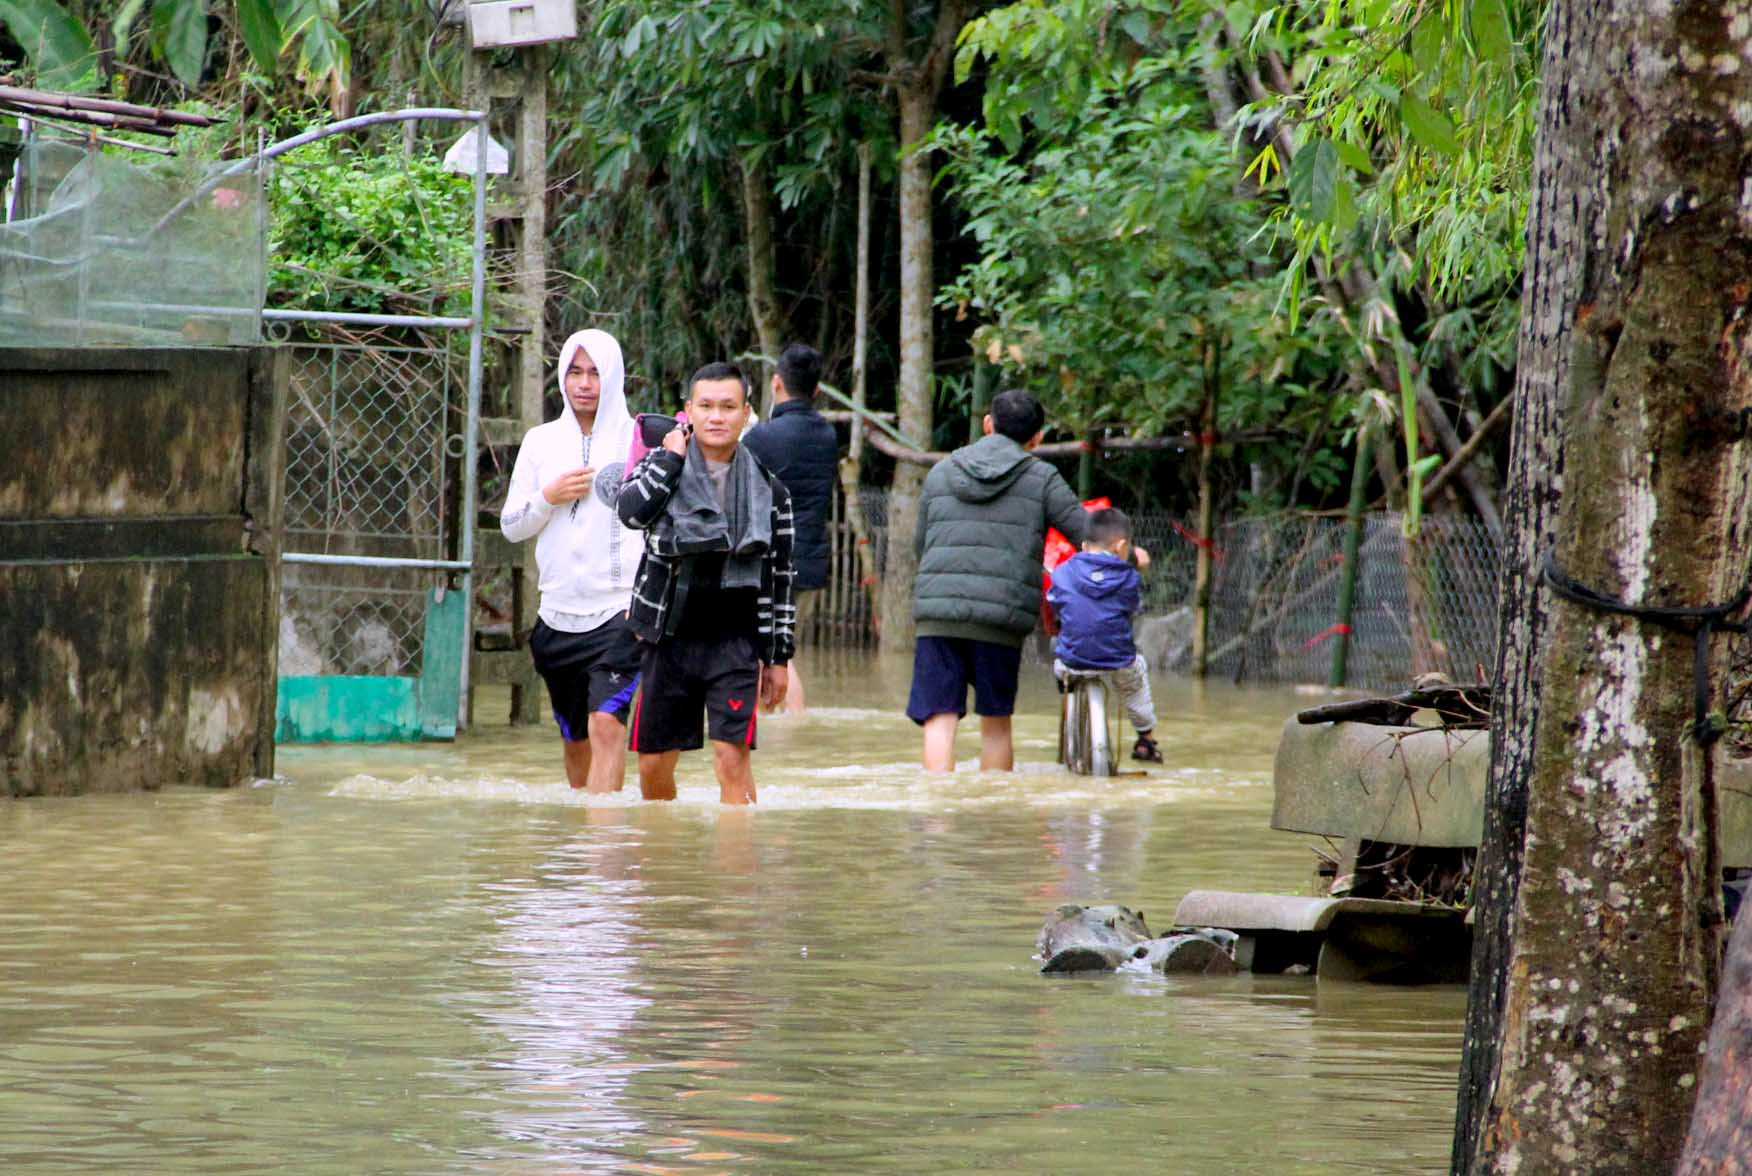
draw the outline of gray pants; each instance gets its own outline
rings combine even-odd
[[[1132,724],[1139,734],[1146,734],[1153,730],[1156,723],[1147,664],[1143,656],[1139,653],[1129,665],[1099,672],[1118,692]],[[1092,671],[1080,670],[1072,671],[1061,661],[1055,658],[1053,665],[1054,675],[1062,682],[1068,673],[1086,674]]]

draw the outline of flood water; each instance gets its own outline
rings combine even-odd
[[[1390,989],[1285,977],[1039,976],[1030,955],[1042,917],[1063,901],[1123,901],[1165,926],[1180,896],[1195,887],[1306,891],[1312,839],[1269,831],[1270,764],[1278,726],[1307,696],[1158,682],[1159,736],[1170,763],[1143,778],[1082,780],[1052,766],[1056,700],[1038,669],[1025,688],[1015,775],[926,777],[917,770],[917,730],[901,716],[908,664],[864,658],[806,659],[812,714],[761,721],[755,810],[721,809],[707,754],[684,755],[676,804],[576,795],[565,786],[555,730],[501,727],[502,701],[457,745],[281,747],[278,780],[236,790],[0,803],[0,1170],[15,1176],[55,1173],[435,1174],[985,1172],[1414,1173],[1446,1167],[1464,1001],[1461,988]],[[957,750],[977,754],[971,720]]]

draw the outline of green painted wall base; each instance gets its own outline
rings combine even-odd
[[[438,588],[427,593],[422,670],[420,678],[372,676],[317,675],[279,678],[274,740],[285,743],[450,740],[456,737],[466,616],[461,592]]]
[[[402,741],[422,738],[418,679],[369,676],[304,676],[279,678],[274,740],[285,743],[312,742]]]

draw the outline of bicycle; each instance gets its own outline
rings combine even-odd
[[[1061,682],[1061,719],[1059,735],[1059,759],[1072,773],[1094,776],[1113,776],[1117,771],[1114,750],[1116,743],[1109,721],[1109,687],[1103,672],[1067,669]]]

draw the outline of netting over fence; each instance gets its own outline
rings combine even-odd
[[[199,165],[179,159],[126,159],[81,145],[33,137],[24,145],[0,230],[0,344],[15,346],[245,344],[258,340],[263,290],[264,202],[254,169],[222,177],[223,165]]]
[[[1493,665],[1500,552],[1484,525],[1462,518],[1425,518],[1419,539],[1406,540],[1398,515],[1374,515],[1365,520],[1349,651],[1347,685],[1398,689],[1417,673],[1437,669],[1457,681],[1475,681],[1479,665],[1488,675]],[[1338,603],[1343,568],[1344,522],[1335,519],[1293,517],[1224,524],[1215,537],[1208,672],[1243,682],[1326,682],[1340,622]],[[1164,669],[1183,672],[1190,668],[1192,581],[1197,548],[1164,518],[1145,516],[1138,525],[1141,540],[1160,556],[1147,575],[1146,619],[1139,624],[1140,647]]]
[[[1482,524],[1463,518],[1425,517],[1419,539],[1406,540],[1399,515],[1379,514],[1364,520],[1346,684],[1374,689],[1400,689],[1417,673],[1437,669],[1457,681],[1473,682],[1481,665],[1487,675],[1493,668],[1500,557],[1498,543]],[[1327,682],[1336,637],[1345,524],[1337,519],[1287,516],[1223,524],[1215,537],[1208,672],[1232,680],[1271,683]],[[1151,552],[1154,560],[1145,577],[1145,608],[1135,627],[1139,647],[1157,672],[1186,673],[1190,668],[1196,546],[1186,522],[1168,514],[1134,515],[1135,540]],[[885,491],[866,487],[862,502],[880,567],[887,550]]]

